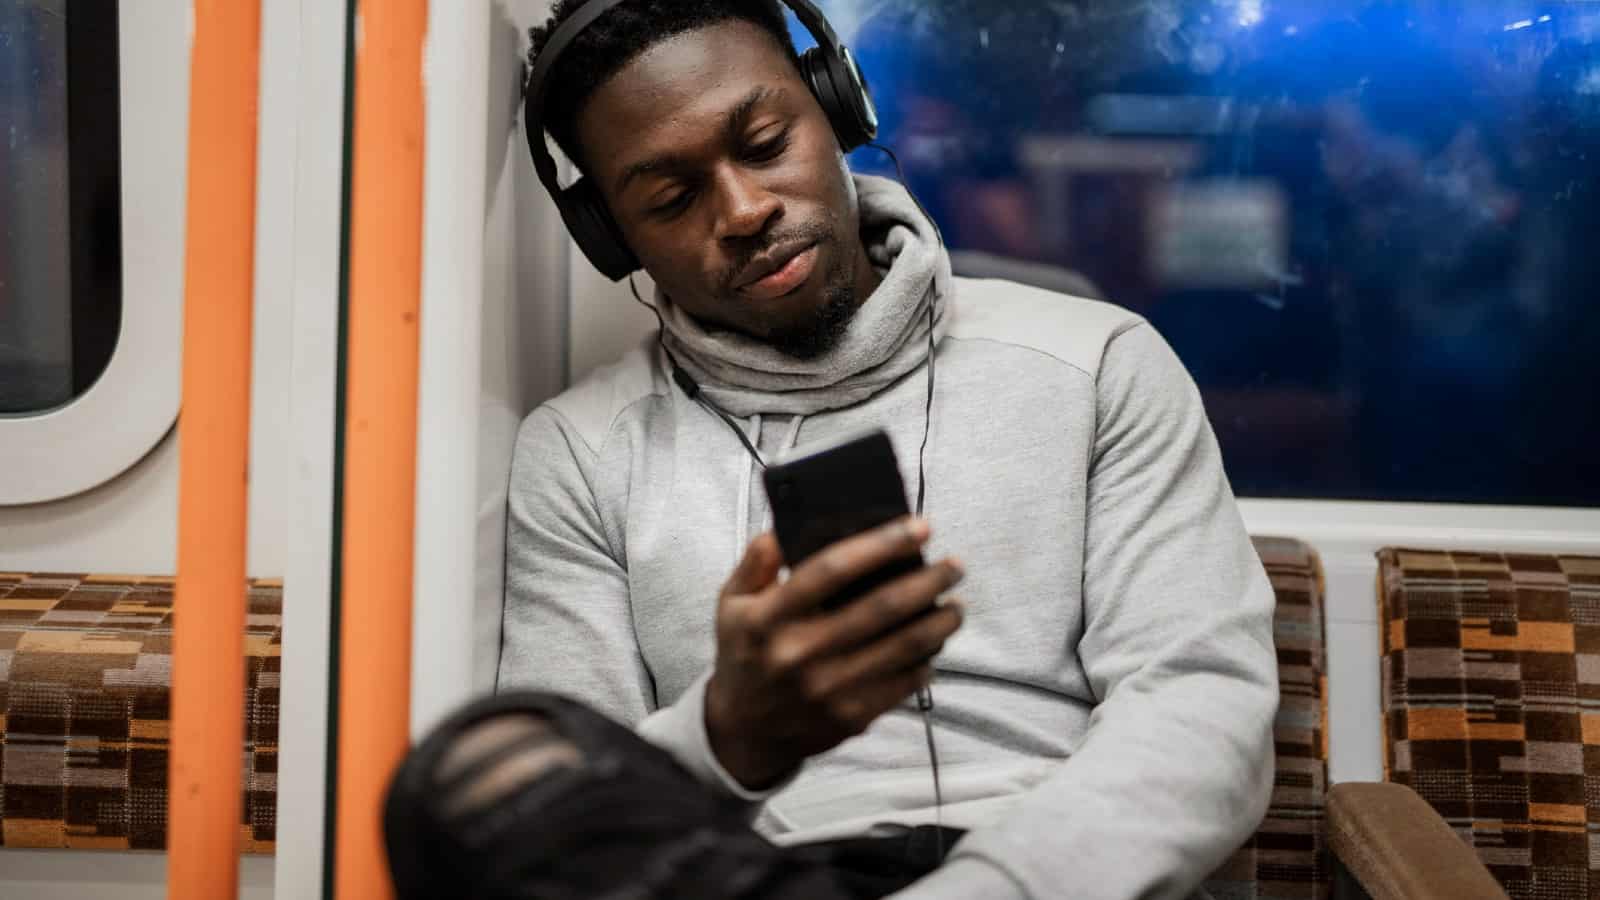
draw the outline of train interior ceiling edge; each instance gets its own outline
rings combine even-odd
[[[359,571],[411,591],[369,608],[405,611],[391,647],[413,737],[495,685],[500,646],[509,472],[519,425],[534,408],[652,337],[658,320],[575,246],[531,164],[520,117],[529,29],[550,15],[549,0],[406,1],[416,20],[396,26],[360,1],[260,0],[254,33],[258,83],[243,97],[226,82],[198,83],[206,26],[257,3],[0,0],[0,743],[0,898],[168,897],[166,686],[185,658],[160,631],[193,558],[179,489],[208,458],[230,482],[221,431],[189,430],[193,328],[197,277],[248,288],[247,329],[234,331],[236,432],[249,474],[239,505],[247,714],[258,728],[247,734],[238,894],[252,900],[333,897],[327,860],[342,722],[337,652],[368,652],[347,619],[364,594],[337,573]],[[957,276],[1006,280],[1115,304],[1145,318],[1170,345],[1198,385],[1248,532],[1263,547],[1303,547],[1301,593],[1317,594],[1315,731],[1329,784],[1394,779],[1398,606],[1422,557],[1450,564],[1569,574],[1572,610],[1599,597],[1600,558],[1600,253],[1600,5],[1582,0],[1075,0],[822,0],[818,4],[858,59],[881,115],[879,143],[847,156],[854,172],[902,179],[938,224]],[[222,136],[190,113],[252,104],[254,232],[197,233],[206,196],[191,195]],[[374,284],[414,293],[415,403],[375,407],[407,360],[356,349]],[[398,39],[421,35],[405,78],[363,88],[363,41]],[[410,514],[398,556],[351,524],[345,505]],[[418,213],[409,257],[366,250],[372,209],[398,234],[411,193]],[[133,710],[97,732],[92,704],[79,690]],[[379,149],[361,138],[414,125],[417,140]],[[410,473],[400,492],[358,494],[385,472]],[[232,267],[186,255],[186,245],[230,248]],[[1600,823],[1600,805],[1580,802],[1574,823]],[[140,712],[141,686],[162,685],[158,706]],[[1577,642],[1572,680],[1594,663]]]

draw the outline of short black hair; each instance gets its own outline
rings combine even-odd
[[[549,83],[544,110],[544,125],[565,154],[581,166],[575,129],[579,113],[596,90],[640,54],[666,38],[731,20],[746,20],[767,31],[798,69],[798,57],[789,33],[783,5],[777,0],[625,0],[595,21],[565,49],[548,77]],[[546,24],[529,29],[528,72],[556,29],[591,0],[559,0]]]

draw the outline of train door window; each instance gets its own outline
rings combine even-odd
[[[1202,0],[1042,2],[1030,0],[827,0],[822,4],[860,60],[880,106],[883,142],[898,152],[911,186],[941,223],[958,274],[995,275],[1106,298],[1146,316],[1171,343],[1199,382],[1236,492],[1248,496],[1600,507],[1600,305],[1594,298],[1600,265],[1600,6],[1584,0],[1359,0]],[[857,171],[893,172],[870,148],[851,159]]]
[[[60,0],[0,0],[0,415],[32,415],[59,408],[85,392],[105,370],[117,341],[122,311],[120,213],[117,4]]]

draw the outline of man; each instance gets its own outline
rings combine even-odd
[[[784,844],[847,839],[938,821],[967,832],[944,864],[905,891],[903,897],[1184,897],[1255,829],[1270,793],[1276,685],[1269,586],[1238,516],[1196,388],[1164,341],[1141,319],[1115,307],[1004,282],[954,279],[935,228],[898,184],[849,175],[834,129],[800,74],[779,6],[762,0],[632,1],[606,12],[561,54],[545,115],[550,133],[598,189],[624,240],[657,284],[663,347],[645,346],[531,413],[520,431],[511,486],[501,690],[532,688],[576,698],[669,752],[710,795],[754,804],[758,831]],[[845,541],[784,573],[755,459],[715,411],[721,411],[763,456],[872,426],[890,433],[911,492],[926,487],[926,515]],[[834,613],[822,609],[841,584],[920,548],[933,563]],[[932,672],[944,805],[936,811],[915,694]],[[561,768],[608,741],[573,725],[550,767]],[[552,29],[585,4],[566,0],[533,36],[535,59]],[[934,397],[928,409],[929,330],[937,349]],[[674,380],[674,365],[691,377],[710,410]],[[925,484],[914,475],[926,426]],[[960,580],[963,600],[940,599]]]

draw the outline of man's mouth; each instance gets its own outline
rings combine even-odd
[[[753,261],[741,274],[736,292],[752,300],[763,301],[778,299],[796,291],[808,281],[815,270],[820,246],[813,242],[779,250]]]

